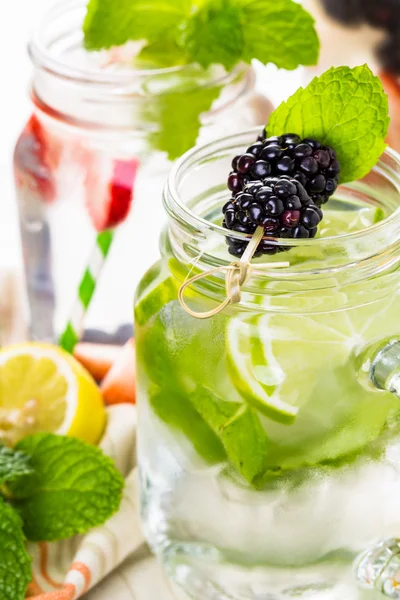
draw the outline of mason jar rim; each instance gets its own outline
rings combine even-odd
[[[259,133],[259,128],[255,128],[227,136],[193,148],[176,161],[171,170],[164,191],[164,205],[167,212],[171,217],[187,223],[191,226],[209,230],[226,237],[228,234],[230,238],[240,241],[246,241],[252,237],[247,234],[233,231],[211,222],[194,213],[191,209],[182,202],[178,187],[181,176],[197,163],[207,156],[210,157],[222,148],[226,150],[231,146],[233,147],[239,138],[245,138],[249,136],[248,142],[254,141]],[[309,239],[279,239],[277,245],[284,247],[322,246],[334,242],[344,243],[360,239],[364,239],[371,235],[381,231],[389,226],[397,226],[400,233],[400,201],[398,207],[389,215],[380,221],[362,230],[333,236]],[[399,166],[398,182],[392,181],[400,195],[400,154],[388,146],[372,171],[380,170],[387,171],[382,162],[383,157],[388,157]],[[349,187],[355,184],[343,184]],[[227,196],[231,194],[227,187]],[[273,237],[267,239],[272,241]]]
[[[126,86],[139,80],[154,77],[178,73],[183,73],[194,67],[194,63],[169,67],[155,68],[132,68],[117,72],[106,71],[99,68],[87,69],[71,65],[51,53],[51,44],[54,40],[47,44],[45,39],[48,28],[52,26],[57,19],[62,19],[65,15],[74,11],[83,13],[86,6],[86,0],[60,0],[46,12],[35,29],[28,45],[28,52],[32,62],[36,68],[42,69],[54,76],[83,84],[94,84],[116,86]],[[248,69],[248,65],[238,64],[230,71],[210,79],[209,83],[215,85],[227,83],[244,69]]]
[[[307,312],[310,302],[315,304],[312,309],[324,312],[368,303],[391,293],[400,272],[400,155],[388,148],[372,171],[364,179],[339,187],[338,202],[343,201],[343,209],[365,205],[383,210],[384,219],[356,232],[310,239],[280,239],[268,237],[268,245],[284,251],[271,257],[268,253],[251,260],[249,275],[243,286],[240,306],[245,309],[287,312],[293,312],[293,293],[296,293],[296,311]],[[237,265],[237,259],[228,252],[227,240],[250,241],[252,236],[222,228],[221,206],[231,197],[226,182],[233,157],[243,152],[257,138],[258,128],[222,138],[195,148],[184,155],[173,167],[164,189],[163,202],[170,221],[161,238],[161,249],[163,256],[171,256],[179,262],[187,280],[195,273],[191,285],[201,293],[220,301],[226,299],[227,271]],[[264,307],[264,297],[269,299]]]

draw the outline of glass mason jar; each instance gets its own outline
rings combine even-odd
[[[164,205],[170,221],[161,238],[162,259],[149,270],[138,287],[135,309],[139,423],[138,451],[141,486],[141,506],[146,538],[174,580],[193,598],[246,600],[301,597],[361,599],[364,587],[393,592],[400,559],[400,438],[400,360],[400,157],[389,149],[365,180],[343,186],[325,207],[325,218],[340,226],[335,235],[305,240],[267,240],[281,253],[252,259],[251,276],[242,287],[240,301],[217,310],[226,297],[226,270],[234,259],[226,249],[227,230],[221,227],[221,207],[227,200],[226,178],[232,158],[254,141],[257,133],[253,131],[214,142],[187,153],[173,169],[164,193]],[[179,300],[183,282],[189,282],[183,298],[193,312],[216,311],[210,318],[198,318],[188,313]],[[246,241],[246,234],[229,231],[229,237]],[[371,227],[366,227],[364,214],[372,214]],[[276,261],[287,263],[274,269]]]
[[[228,73],[217,66],[206,71],[194,65],[165,69],[135,68],[132,47],[92,53],[84,51],[81,28],[86,9],[84,0],[60,3],[48,13],[30,43],[29,50],[34,67],[31,91],[33,113],[16,144],[14,167],[31,322],[31,337],[35,339],[56,339],[73,313],[79,326],[85,313],[85,325],[109,331],[130,320],[131,300],[140,274],[126,269],[126,259],[128,255],[142,268],[151,265],[157,255],[158,236],[163,215],[159,199],[169,165],[163,136],[173,135],[182,151],[194,144],[195,140],[185,138],[186,132],[177,116],[176,126],[165,130],[164,120],[171,117],[174,102],[186,94],[188,107],[201,105],[210,95],[215,98],[212,109],[201,116],[200,140],[212,139],[234,128],[243,129],[266,122],[271,108],[269,102],[255,91],[255,77],[251,68],[241,65]],[[102,233],[119,225],[117,236]]]

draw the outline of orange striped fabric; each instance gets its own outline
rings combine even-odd
[[[120,510],[104,525],[91,531],[85,535],[54,543],[29,544],[28,548],[32,558],[32,569],[33,577],[26,596],[30,600],[75,600],[85,594],[123,562],[131,554],[144,544],[144,539],[141,531],[138,507],[137,477],[135,463],[136,406],[126,404],[108,407],[108,421],[107,430],[101,445],[104,452],[113,458],[117,466],[126,478],[126,484]]]
[[[76,590],[74,584],[68,584],[64,586],[63,585],[63,589],[53,592],[46,593],[42,593],[31,598],[30,600],[33,598],[36,600],[74,600],[76,597]]]

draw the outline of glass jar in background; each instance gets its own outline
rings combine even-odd
[[[146,274],[138,288],[135,311],[139,424],[138,441],[142,515],[147,540],[175,581],[194,599],[256,600],[291,598],[364,598],[364,588],[377,589],[393,597],[400,562],[398,497],[400,486],[400,405],[399,401],[400,327],[398,316],[400,308],[400,157],[389,149],[366,179],[341,187],[324,207],[324,216],[317,239],[267,239],[269,253],[272,245],[282,252],[253,259],[251,276],[243,287],[240,302],[215,311],[226,297],[226,270],[235,259],[227,252],[226,237],[239,243],[249,239],[245,234],[221,228],[222,207],[229,197],[225,181],[232,159],[256,140],[255,131],[210,143],[185,155],[173,169],[163,196],[170,223],[161,238],[162,259]],[[203,320],[182,308],[178,292],[188,277],[204,275],[186,288],[185,303],[198,313],[216,312]],[[274,261],[286,263],[272,269]]]
[[[201,115],[200,141],[266,122],[271,109],[270,103],[255,91],[255,77],[252,69],[242,64],[229,73],[218,67],[205,70],[193,65],[165,69],[135,68],[133,64],[135,48],[129,46],[104,52],[89,53],[84,50],[81,27],[85,12],[85,1],[60,3],[47,14],[30,43],[29,50],[34,67],[31,91],[33,113],[16,144],[14,160],[15,178],[31,326],[31,338],[55,340],[75,311],[75,321],[81,322],[83,313],[88,311],[84,326],[112,330],[131,319],[131,300],[140,274],[156,257],[159,231],[163,217],[159,199],[169,164],[167,152],[163,151],[173,135],[175,149],[185,151],[195,143],[192,133],[187,133],[179,111],[174,114],[174,104],[184,96],[188,112],[193,107],[193,118],[197,117],[199,107],[213,99],[212,109]]]
[[[5,345],[17,343],[25,339],[27,335],[26,324],[26,311],[23,302],[23,297],[22,282],[17,265],[0,259],[0,288],[2,291],[0,299],[0,348]]]

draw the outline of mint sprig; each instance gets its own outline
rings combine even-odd
[[[38,541],[53,541],[67,538],[79,533],[85,533],[91,528],[102,524],[118,510],[122,496],[123,478],[110,459],[99,449],[74,438],[49,434],[37,434],[24,439],[13,449],[0,446],[0,578],[0,600],[24,600],[27,587],[31,579],[31,559],[26,549],[25,540]]]
[[[18,478],[33,474],[33,469],[31,465],[30,458],[26,453],[20,451],[16,451],[10,448],[4,446],[0,446],[0,486],[8,482],[16,481]]]
[[[138,59],[146,63],[152,63],[157,68],[167,68],[172,65],[177,66],[186,64],[187,58],[178,45],[174,40],[167,40],[165,41],[156,41],[146,45],[138,54]]]
[[[187,63],[198,63],[206,68],[212,64],[221,64],[229,70],[240,61],[249,63],[255,58],[266,64],[271,62],[282,68],[293,69],[301,64],[306,65],[317,64],[319,49],[319,43],[312,16],[294,0],[117,0],[89,0],[87,13],[83,28],[85,45],[90,50],[98,50],[121,45],[129,41],[146,40],[145,52],[147,59],[151,58],[151,48],[156,49],[156,62],[160,55],[160,45],[170,49],[172,42],[180,51],[169,55],[171,62],[168,66],[181,64],[182,56]]]
[[[269,441],[257,412],[245,403],[227,401],[217,396],[209,389],[200,385],[195,392],[190,395],[190,402],[198,413],[219,438],[231,463],[244,478],[251,484],[256,485],[258,479],[265,472],[267,460]]]
[[[23,531],[23,523],[17,512],[0,497],[0,598],[3,600],[24,600],[27,587],[31,580],[31,559],[26,549],[25,542],[25,537]]]
[[[24,439],[15,448],[29,455],[33,473],[19,478],[8,486],[12,503],[23,519],[25,536],[32,541],[52,541],[66,538],[87,532],[91,528],[102,524],[119,509],[122,493],[123,479],[111,460],[97,448],[72,437],[65,437],[49,434],[37,434]]]
[[[270,117],[267,127],[268,136],[280,135],[287,132],[293,132],[303,138],[310,137],[318,140],[322,143],[334,148],[341,166],[340,184],[360,179],[370,172],[385,149],[385,138],[389,128],[388,98],[378,77],[374,76],[368,66],[364,65],[352,69],[348,67],[333,68],[313,80],[305,89],[301,88],[285,102],[280,105]]]
[[[89,0],[87,7],[87,13],[84,24],[85,45],[88,50],[97,50],[122,45],[130,40],[145,40],[149,43],[162,40],[169,40],[177,36],[180,25],[189,18],[192,7],[192,0]]]
[[[206,3],[201,9],[195,12],[191,18],[183,25],[183,34],[180,39],[182,50],[191,62],[197,62],[206,69],[213,64],[222,64],[227,70],[231,70],[244,56],[244,42],[243,27],[244,23],[242,7],[229,0],[214,0]]]
[[[196,452],[208,463],[213,464],[217,464],[225,459],[226,455],[221,441],[210,426],[199,414],[191,401],[185,396],[175,389],[162,388],[164,389],[153,388],[149,396],[151,405],[154,411],[159,418],[176,430],[183,433],[192,443]]]
[[[264,64],[271,63],[282,69],[292,70],[301,65],[307,66],[317,64],[320,44],[314,25],[314,19],[303,7],[295,2],[286,0],[237,0],[243,11],[243,27],[244,49],[243,60],[250,63],[254,57]]]
[[[169,160],[173,161],[195,145],[201,126],[201,116],[211,110],[213,103],[220,95],[221,86],[202,86],[196,87],[192,85],[188,88],[183,83],[182,86],[154,97],[151,102],[143,106],[141,113],[141,117],[144,121],[152,126],[148,138],[152,148],[167,153]]]
[[[143,46],[136,59],[145,65],[164,68],[185,65],[201,65],[205,70],[214,65],[221,65],[228,71],[241,62],[250,64],[254,58],[264,63],[272,62],[281,68],[293,69],[301,64],[306,65],[316,64],[319,52],[319,42],[312,17],[294,0],[89,0],[83,28],[85,47],[90,50],[100,50],[122,45],[129,41],[144,42]],[[168,91],[156,93],[143,100],[144,107],[138,117],[140,121],[150,125],[149,141],[152,149],[166,152],[170,160],[177,158],[196,143],[201,125],[201,115],[210,110],[214,101],[221,93],[221,86],[214,81],[201,89],[195,77],[192,81],[192,89],[188,94],[185,84],[179,85],[179,73],[171,76],[171,85]],[[221,79],[221,74],[215,75],[213,71],[208,74],[209,80]]]

